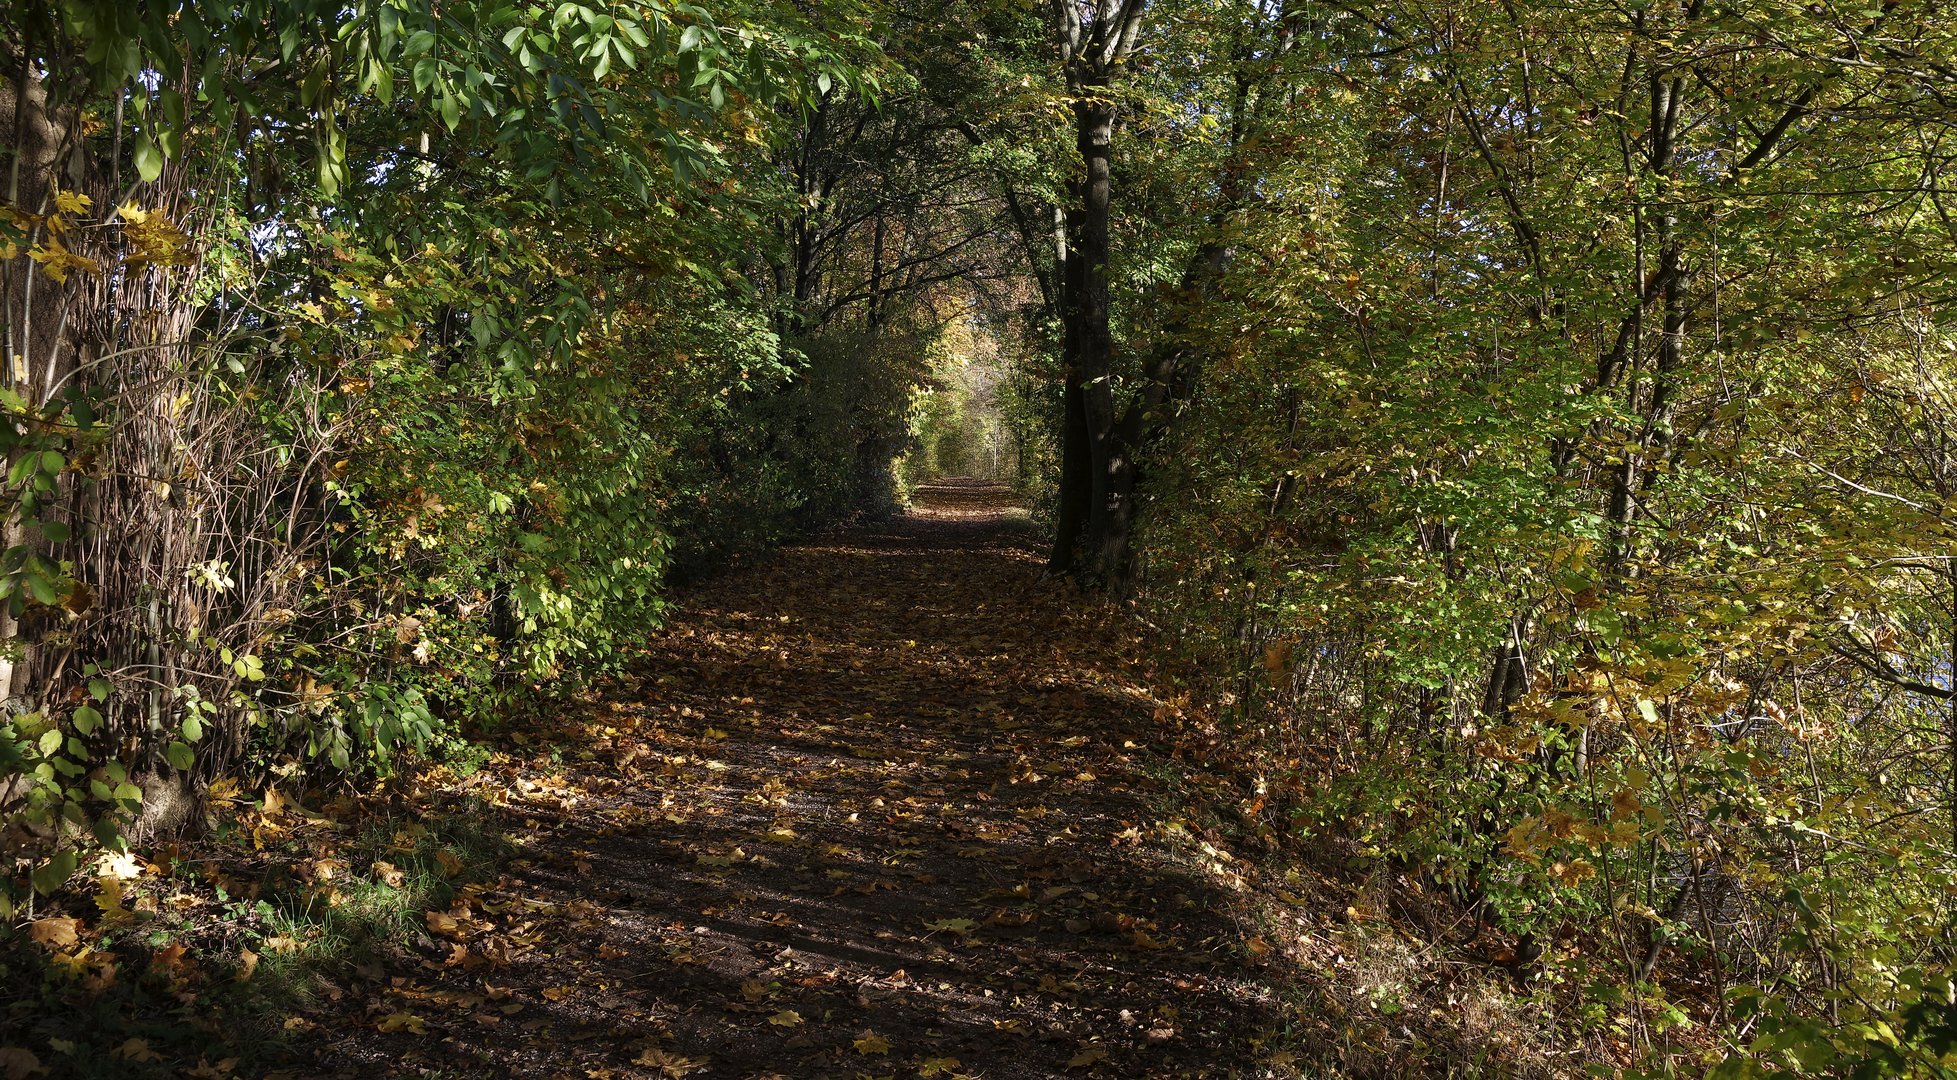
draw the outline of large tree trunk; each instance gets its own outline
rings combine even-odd
[[[1076,147],[1084,167],[1067,220],[1063,322],[1067,355],[1067,413],[1063,430],[1062,511],[1053,562],[1089,584],[1105,584],[1119,576],[1125,557],[1134,483],[1132,446],[1121,438],[1115,406],[1109,275],[1112,197],[1111,158],[1116,106],[1110,89],[1133,48],[1147,5],[1145,0],[1099,0],[1083,7],[1072,0],[1052,0],[1053,23],[1074,104]],[[1072,536],[1084,501],[1085,522],[1077,543]]]
[[[50,111],[46,84],[25,50],[16,50],[9,41],[0,52],[0,138],[5,140],[6,152],[0,154],[0,202],[35,216],[50,212],[55,188],[85,192],[101,200],[106,193],[91,190],[89,171],[77,145],[73,108]],[[26,259],[15,259],[0,270],[0,327],[4,327],[4,370],[0,370],[0,382],[38,409],[74,370],[80,326],[73,313],[80,284],[60,285]],[[35,630],[17,620],[8,604],[0,603],[0,704],[14,697],[35,699]],[[0,551],[24,548],[44,554],[46,546],[37,529],[30,528],[15,507],[0,526]],[[37,226],[19,244],[24,248],[43,239]],[[10,469],[15,462],[10,456],[0,467]]]
[[[1112,375],[1113,366],[1109,274],[1112,197],[1111,152],[1114,112],[1104,84],[1089,84],[1086,98],[1075,105],[1078,147],[1085,169],[1081,192],[1078,258],[1080,289],[1075,303],[1076,361],[1090,461],[1089,513],[1083,547],[1083,574],[1103,583],[1118,570],[1105,561],[1109,551],[1125,549],[1125,530],[1130,519],[1127,502],[1132,493],[1132,456],[1118,432]]]
[[[1056,261],[1056,308],[1061,320],[1063,379],[1061,429],[1061,469],[1056,511],[1054,540],[1048,568],[1054,574],[1069,574],[1077,570],[1080,544],[1092,508],[1092,465],[1080,367],[1077,300],[1082,290],[1082,264],[1078,249],[1082,219],[1077,197],[1072,208],[1055,213]]]

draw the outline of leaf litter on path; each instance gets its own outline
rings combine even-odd
[[[692,589],[631,670],[546,726],[512,733],[507,762],[471,788],[490,792],[517,853],[503,876],[426,915],[425,953],[369,988],[361,1027],[318,1026],[324,1052],[349,1074],[439,1068],[474,1076],[573,1077],[1221,1077],[1268,1074],[1263,1043],[1286,1022],[1270,972],[1243,949],[1228,883],[1174,856],[1160,840],[1150,771],[1171,767],[1151,746],[1162,706],[1138,680],[1139,630],[1050,580],[1002,487],[965,482],[925,490],[920,507],[891,521],[808,543]]]

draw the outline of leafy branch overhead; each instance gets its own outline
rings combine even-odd
[[[1957,28],[1936,3],[1343,4],[1324,0],[170,0],[23,0],[0,11],[0,923],[0,1075],[82,1073],[263,1074],[255,1049],[191,1054],[198,1038],[275,1027],[316,1052],[344,1028],[350,1073],[396,1067],[403,1046],[473,1047],[486,1071],[533,1076],[550,1046],[593,1075],[1521,1074],[1945,1077],[1957,1068],[1951,941],[1957,940],[1957,342],[1950,310]]]

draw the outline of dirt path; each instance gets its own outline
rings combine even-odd
[[[420,962],[378,974],[360,1033],[319,1032],[332,1067],[350,1074],[556,1077],[1255,1076],[1256,1042],[1281,1025],[1275,998],[1232,919],[1233,901],[1157,823],[1156,791],[1174,766],[1151,747],[1158,704],[1136,686],[1123,632],[1039,578],[1040,562],[1001,489],[955,481],[924,491],[920,509],[889,524],[798,547],[690,592],[637,669],[542,741],[531,737],[520,767],[479,774],[476,794],[492,798],[519,847],[503,878],[433,915]]]

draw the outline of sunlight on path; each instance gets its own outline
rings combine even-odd
[[[505,801],[522,853],[510,876],[454,911],[470,944],[443,947],[396,991],[406,1001],[476,996],[476,1017],[447,1026],[441,1043],[354,1039],[337,1050],[365,1068],[430,1049],[461,1075],[758,1077],[941,1076],[1253,1076],[1251,1040],[1277,1025],[1272,995],[1246,967],[1229,894],[1160,848],[1144,774],[1168,768],[1147,747],[1155,702],[1118,678],[1118,655],[1071,644],[1120,636],[1038,580],[1040,561],[1004,487],[964,480],[923,487],[912,514],[804,546],[695,590],[628,680],[609,688],[585,716],[565,716],[557,765],[540,752]]]

